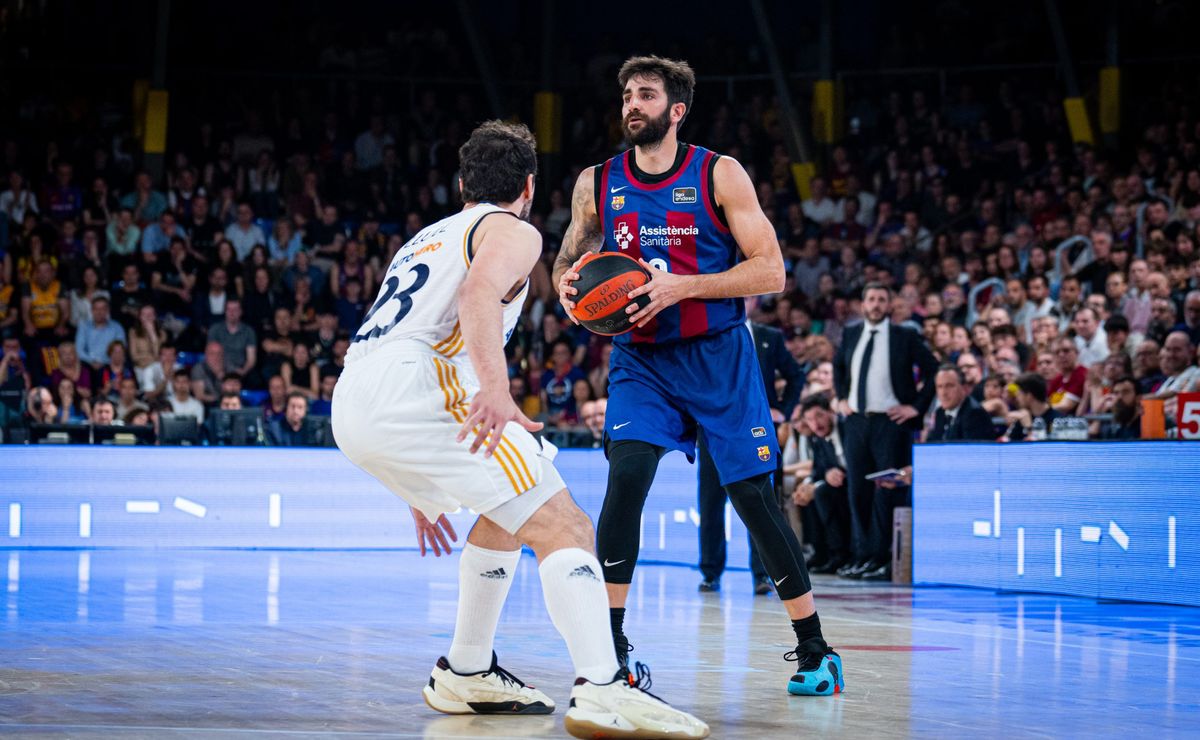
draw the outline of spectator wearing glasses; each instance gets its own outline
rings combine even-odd
[[[977,357],[972,353],[968,351],[960,354],[955,364],[962,373],[964,386],[968,394],[978,402],[982,402],[984,390],[982,382],[983,378],[982,367]]]
[[[1160,370],[1160,345],[1153,340],[1145,339],[1138,345],[1133,357],[1134,376],[1137,382],[1139,394],[1151,394],[1165,380],[1165,376]]]

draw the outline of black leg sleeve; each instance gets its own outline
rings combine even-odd
[[[597,526],[597,554],[602,566],[606,583],[630,584],[639,551],[641,516],[647,494],[655,475],[659,461],[665,453],[664,448],[645,442],[633,440],[609,440],[607,452],[610,466],[607,490]]]
[[[811,585],[798,540],[786,521],[774,494],[769,474],[761,475],[726,485],[726,491],[733,506],[747,527],[768,575],[772,578],[778,595],[783,600],[799,597],[811,591]]]

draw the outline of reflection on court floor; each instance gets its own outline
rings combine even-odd
[[[448,645],[456,598],[456,559],[423,560],[407,552],[301,551],[0,550],[0,733],[48,736],[194,737],[196,730],[222,731],[219,736],[272,733],[404,738],[563,737],[561,717],[441,717],[427,708],[419,696],[433,662]],[[1200,613],[1198,609],[956,589],[875,587],[817,578],[818,605],[827,636],[842,653],[847,673],[846,694],[825,698],[788,697],[785,690],[791,629],[777,600],[752,595],[748,573],[726,573],[721,594],[698,594],[698,572],[673,566],[642,566],[634,584],[626,626],[638,659],[652,666],[655,692],[709,721],[718,738],[756,738],[834,732],[863,737],[1108,735],[1119,731],[1112,708],[1121,707],[1119,725],[1149,736],[1184,736],[1200,727]],[[548,624],[533,558],[525,557],[502,620],[496,647],[505,666],[565,705],[571,679],[565,647]]]

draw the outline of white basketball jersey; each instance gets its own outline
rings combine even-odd
[[[458,293],[467,275],[471,259],[469,249],[472,236],[481,219],[492,213],[512,213],[492,204],[482,203],[424,228],[399,250],[389,266],[379,293],[358,331],[352,337],[346,360],[347,365],[389,343],[399,340],[416,340],[427,344],[446,358],[456,358],[465,363],[467,359],[459,321]],[[503,329],[505,344],[517,323],[528,288],[528,280],[519,294],[503,306]]]

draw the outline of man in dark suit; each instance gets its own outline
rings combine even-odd
[[[698,489],[700,564],[703,579],[699,591],[718,591],[726,560],[726,539],[724,509],[727,497],[720,483],[717,471],[701,433],[698,443]],[[756,348],[764,385],[774,421],[778,423],[788,419],[796,404],[804,382],[804,376],[799,365],[787,349],[783,332],[772,327],[747,321]],[[762,595],[771,592],[771,582],[760,560],[752,542],[750,542],[750,566],[757,594]],[[787,382],[781,398],[776,392],[775,378],[777,374]],[[775,434],[775,429],[762,429],[762,437]]]
[[[939,407],[936,413],[934,426],[927,438],[926,442],[936,442],[966,440],[993,440],[997,437],[990,416],[967,391],[963,370],[952,364],[943,364],[938,370],[935,381]]]
[[[846,463],[843,444],[842,425],[832,410],[829,398],[824,394],[813,394],[802,403],[802,417],[812,433],[810,440],[813,456],[812,474],[798,488],[795,495],[810,499],[815,510],[817,523],[813,539],[815,552],[808,571],[816,574],[833,573],[851,560],[850,515],[847,486]]]
[[[909,487],[879,488],[865,476],[889,468],[900,469],[910,464],[912,438],[932,401],[935,390],[933,379],[938,363],[918,332],[888,321],[892,292],[881,283],[868,283],[863,290],[862,310],[866,321],[846,329],[834,362],[834,376],[839,412],[845,416],[845,447],[855,563],[838,570],[840,576],[873,580],[891,580],[890,559],[893,509],[908,502]],[[913,370],[918,370],[922,383],[918,389]]]

